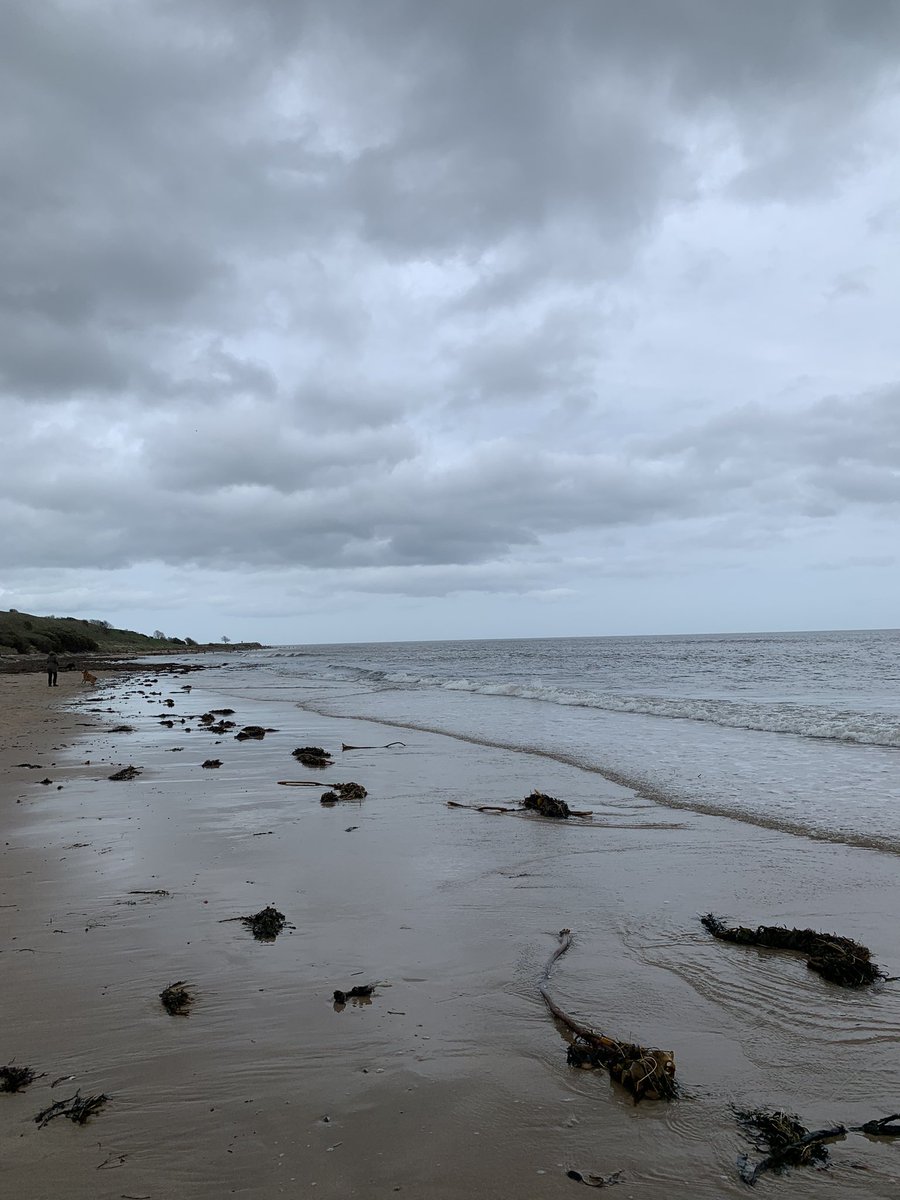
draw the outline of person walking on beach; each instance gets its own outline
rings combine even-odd
[[[58,686],[57,675],[58,677],[59,664],[57,656],[53,651],[48,656],[46,666],[48,677],[48,686]]]

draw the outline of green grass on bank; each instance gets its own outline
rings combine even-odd
[[[115,629],[106,621],[51,616],[43,617],[14,610],[0,611],[0,654],[46,654],[52,651],[70,653],[146,654],[161,651],[173,652],[205,648],[190,638],[152,636],[129,630]],[[259,643],[241,643],[239,648],[258,647]],[[218,643],[217,649],[237,648]]]

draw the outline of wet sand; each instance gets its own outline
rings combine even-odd
[[[837,1121],[855,1123],[900,1110],[900,984],[847,993],[826,983],[792,956],[718,944],[699,926],[698,914],[711,910],[739,922],[809,925],[859,939],[891,973],[900,973],[898,859],[888,854],[814,841],[701,814],[673,813],[576,767],[427,734],[409,733],[405,749],[337,753],[334,768],[310,772],[290,758],[294,746],[386,743],[397,730],[309,714],[288,703],[242,698],[208,690],[199,672],[184,693],[179,677],[104,678],[92,694],[69,675],[50,693],[44,675],[1,677],[0,965],[3,979],[0,1063],[26,1063],[46,1074],[21,1094],[0,1096],[0,1155],[5,1189],[28,1200],[50,1197],[392,1196],[538,1198],[574,1194],[566,1170],[623,1175],[613,1195],[638,1198],[743,1196],[734,1161],[747,1148],[728,1105],[786,1107],[811,1128]],[[562,925],[574,929],[576,942],[554,971],[554,993],[565,1008],[615,1036],[675,1050],[683,1099],[638,1105],[603,1072],[578,1072],[565,1065],[566,1043],[546,1012],[536,985]],[[833,1147],[830,1171],[802,1170],[757,1185],[795,1196],[886,1197],[898,1194],[900,1146],[855,1134]],[[445,802],[515,803],[535,786],[596,813],[590,825],[458,811]],[[75,1090],[109,1093],[110,1102],[83,1128],[61,1118],[38,1130],[33,1115]],[[199,712],[228,706],[239,723],[276,727],[262,742],[217,738],[197,724]],[[369,798],[324,809],[317,789],[279,787],[278,779],[362,782]],[[271,944],[257,943],[235,918],[274,903],[294,925]],[[197,999],[189,1017],[169,1017],[158,1000],[160,989],[179,978],[192,983]],[[335,1011],[332,990],[376,981],[374,999]],[[143,768],[139,779],[114,784],[106,776],[129,763]],[[124,720],[135,733],[108,732]]]

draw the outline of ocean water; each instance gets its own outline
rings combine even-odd
[[[551,791],[553,761],[569,762],[608,780],[631,787],[662,805],[705,812],[839,842],[900,853],[900,630],[686,636],[528,639],[385,643],[279,647],[241,657],[240,677],[229,671],[228,686],[250,696],[289,699],[315,713],[377,720],[387,727],[438,731],[467,742],[524,750],[534,756],[534,786]]]

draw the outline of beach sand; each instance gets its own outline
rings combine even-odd
[[[795,1111],[808,1127],[863,1121],[899,1110],[900,984],[847,993],[824,982],[795,957],[717,943],[699,926],[698,914],[711,910],[737,922],[812,925],[866,942],[879,963],[900,974],[897,857],[661,807],[575,767],[423,733],[400,734],[407,747],[339,753],[340,744],[384,744],[399,736],[393,728],[312,715],[288,703],[209,691],[201,673],[181,677],[105,675],[94,692],[66,673],[52,692],[43,675],[1,676],[0,967],[3,979],[0,1063],[29,1064],[43,1075],[22,1093],[0,1096],[0,1170],[7,1195],[38,1198],[389,1197],[553,1197],[574,1194],[568,1170],[620,1176],[616,1197],[743,1196],[735,1159],[748,1149],[728,1106],[770,1105]],[[536,985],[562,926],[572,927],[576,942],[553,971],[553,992],[566,1009],[612,1035],[675,1051],[682,1099],[638,1104],[605,1074],[568,1068],[565,1041],[546,1011]],[[796,1197],[897,1196],[900,1146],[853,1133],[832,1148],[832,1167],[759,1182]],[[590,824],[459,811],[445,802],[515,803],[536,786],[596,814]],[[34,1114],[78,1089],[111,1097],[85,1127],[58,1118],[39,1130]],[[227,705],[240,723],[275,727],[263,741],[240,742],[202,730],[196,715]],[[369,798],[325,809],[318,789],[280,787],[278,779],[362,782]],[[272,903],[293,926],[269,944],[256,942],[237,918]],[[189,1017],[169,1017],[158,1000],[162,987],[186,979],[197,997]],[[299,767],[289,752],[306,743],[337,750],[335,767],[320,772]],[[378,981],[373,1000],[335,1011],[332,990]],[[130,782],[110,782],[109,773],[133,763],[142,773]]]

